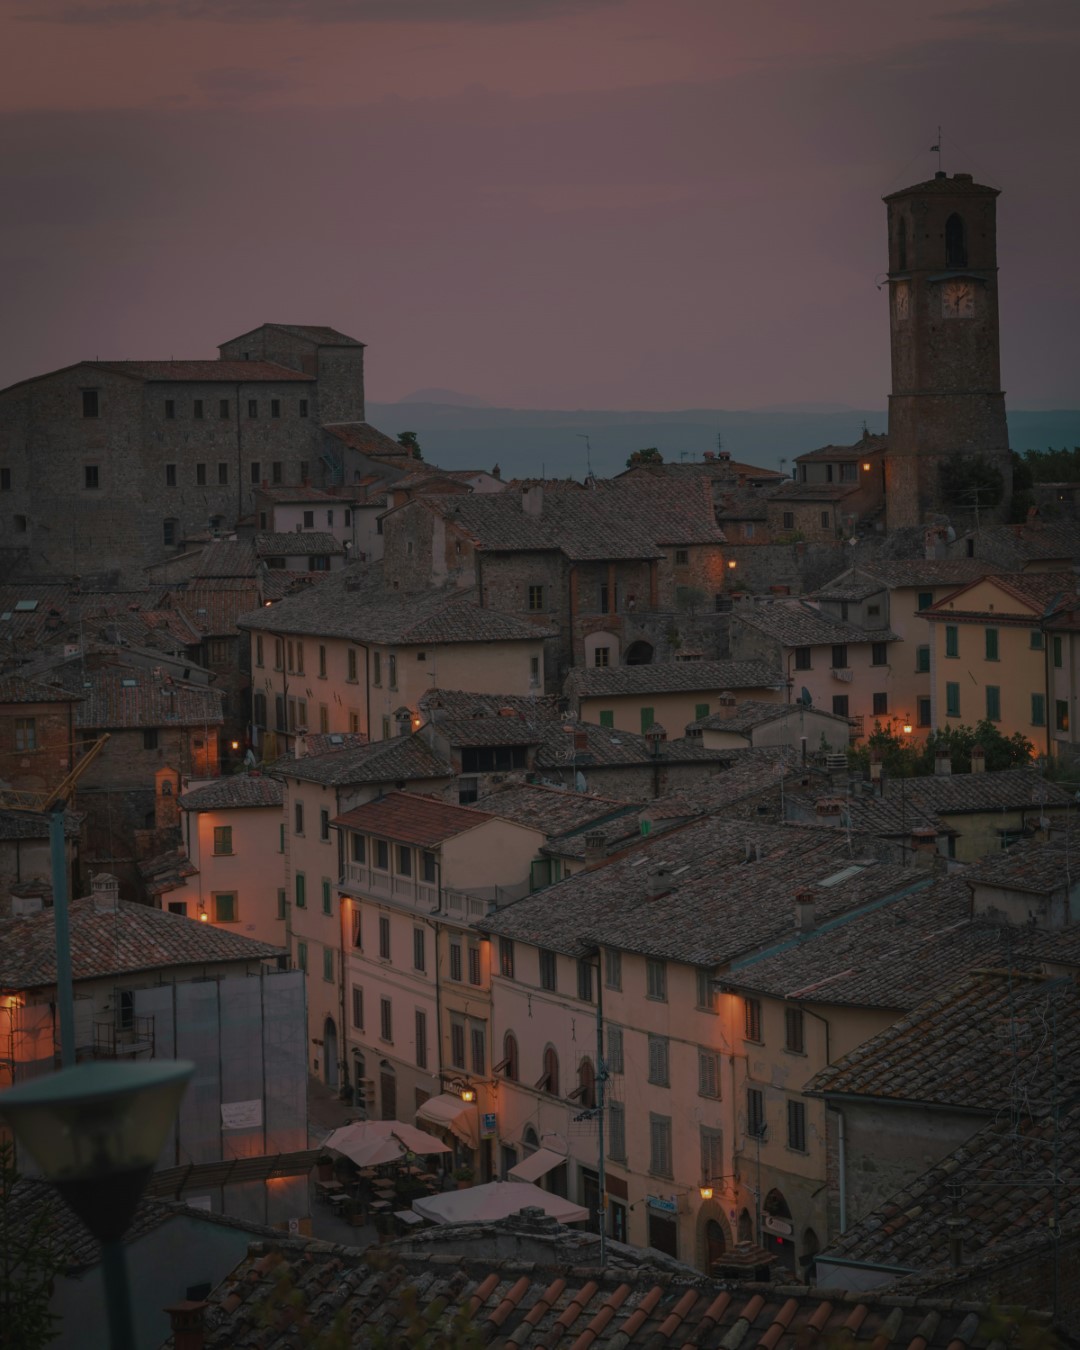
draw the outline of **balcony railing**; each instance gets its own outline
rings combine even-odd
[[[433,912],[439,907],[439,888],[434,884],[372,868],[366,864],[349,861],[346,865],[346,872],[343,879],[346,885],[357,888],[374,897],[390,900],[424,912]]]

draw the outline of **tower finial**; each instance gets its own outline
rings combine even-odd
[[[938,157],[938,167],[937,172],[939,176],[942,174],[942,136],[940,124],[937,129],[937,136],[936,143],[930,147],[932,153],[936,153]]]

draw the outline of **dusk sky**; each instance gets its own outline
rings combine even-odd
[[[262,321],[331,324],[368,343],[368,398],[386,401],[435,385],[504,405],[545,408],[748,408],[800,401],[883,407],[889,388],[883,194],[934,175],[936,126],[943,125],[944,167],[998,187],[1004,385],[1013,408],[1075,407],[1080,399],[1080,277],[1076,243],[1080,204],[1075,88],[1080,39],[1078,0],[591,0],[0,0],[0,242],[3,272],[0,386],[87,357],[199,357]]]

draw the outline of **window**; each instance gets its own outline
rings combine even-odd
[[[147,750],[154,750],[158,748],[159,744],[159,732],[157,728],[146,728],[143,733],[143,748]]]
[[[675,549],[675,566],[684,566],[688,565],[689,556],[687,549]]]
[[[449,977],[452,981],[461,982],[463,977],[462,947],[460,941],[451,941],[449,949]]]
[[[930,669],[930,649],[929,645],[921,645],[916,648],[916,673],[929,673]]]
[[[614,710],[602,710],[599,714],[599,723],[601,727],[614,728]]]
[[[347,648],[347,675],[346,677],[348,682],[357,682],[357,653],[355,648]],[[377,672],[378,653],[375,653],[375,667]],[[376,679],[374,683],[379,683]]]
[[[351,851],[352,861],[362,864],[366,861],[366,841],[364,836],[357,834],[351,834]]]
[[[421,927],[414,927],[413,934],[413,967],[416,971],[424,972],[426,968],[426,949],[425,930]]]
[[[611,1025],[608,1029],[607,1049],[608,1055],[608,1067],[611,1073],[624,1073],[624,1054],[623,1031],[622,1027]]]
[[[217,480],[219,485],[227,485],[229,480],[228,469],[228,464],[224,462],[218,462],[218,469]]]
[[[322,912],[327,915],[333,914],[333,902],[331,881],[327,878],[323,878],[321,884]]]
[[[931,699],[927,697],[919,697],[917,701],[917,725],[921,728],[931,726]]]
[[[281,407],[280,400],[276,399],[271,399],[271,418],[280,418],[281,414]]]
[[[499,938],[499,963],[500,973],[504,978],[514,979],[514,944],[512,939]]]
[[[959,654],[958,627],[954,625],[946,625],[945,632],[945,654],[947,658],[954,659],[958,658]]]
[[[785,1008],[785,1049],[792,1053],[805,1053],[804,1028],[804,1015],[802,1010],[797,1008]]]
[[[177,487],[177,467],[175,463],[165,464],[165,485],[168,487]]]
[[[359,950],[363,950],[362,911],[359,902],[353,902],[351,911],[352,919],[352,943],[355,948]]]
[[[820,513],[820,521],[822,529],[828,529],[830,526],[830,514],[827,510]]]
[[[806,1132],[805,1107],[804,1102],[788,1100],[787,1108],[788,1148],[802,1152],[806,1152]]]
[[[417,1067],[425,1070],[427,1066],[427,1024],[426,1011],[419,1009],[415,1009],[415,1059]]]
[[[519,1081],[520,1068],[518,1043],[514,1034],[509,1032],[504,1035],[503,1048],[502,1072],[509,1081],[515,1082]]]
[[[593,965],[587,960],[579,960],[577,964],[577,982],[578,998],[583,1001],[592,1002],[593,998]]]
[[[84,467],[84,488],[91,490],[98,489],[100,485],[99,468],[97,465],[88,465]]]
[[[989,661],[997,661],[999,658],[999,629],[989,627],[984,630],[985,642],[985,659]]]
[[[481,985],[482,981],[480,950],[478,945],[470,943],[467,950],[468,964],[468,977],[469,983],[475,986]]]
[[[700,720],[709,716],[709,703],[699,703],[695,705],[695,720]]]
[[[831,663],[833,669],[846,669],[848,666],[847,644],[838,644],[832,646],[832,659]]]
[[[871,665],[880,666],[888,664],[888,648],[886,643],[873,643],[871,646]]]
[[[672,1151],[672,1131],[671,1118],[650,1113],[649,1119],[650,1135],[650,1153],[649,1172],[670,1178],[673,1174]]]
[[[230,405],[228,399],[221,399],[219,402],[219,418],[223,420],[230,418]]]
[[[334,979],[334,953],[332,947],[323,947],[323,976],[324,980],[332,982]]]
[[[451,1036],[450,1055],[453,1068],[465,1069],[465,1026],[463,1020],[455,1015],[451,1016]]]
[[[364,1026],[363,1007],[363,990],[361,986],[353,985],[351,991],[352,1013],[352,1025],[355,1029],[362,1030]]]
[[[196,482],[197,486],[205,486],[207,482],[207,467],[205,463],[197,463],[195,467],[196,469]]]
[[[300,418],[308,418],[308,400],[304,399],[300,399],[298,406],[298,414]]]
[[[606,646],[602,647],[598,647],[594,649],[594,666],[604,668],[608,667],[610,663],[610,648]]]
[[[320,840],[327,843],[330,839],[330,814],[328,808],[320,808]]]
[[[538,1089],[554,1096],[559,1096],[559,1065],[557,1053],[553,1047],[548,1045],[543,1052],[543,1074],[536,1085]]]
[[[306,907],[306,878],[304,873],[297,873],[294,880],[295,892],[295,901],[296,907],[301,909]]]
[[[596,1107],[596,1073],[591,1059],[586,1056],[581,1059],[578,1065],[577,1076],[578,1080],[577,1086],[571,1096],[571,1100],[578,1102],[581,1107],[589,1111]]]
[[[700,1048],[698,1054],[698,1066],[699,1078],[698,1095],[715,1099],[720,1097],[720,1065],[718,1053],[710,1049]]]
[[[625,1108],[622,1103],[613,1102],[608,1104],[608,1156],[614,1161],[625,1161],[626,1154]]]
[[[888,696],[887,692],[874,692],[872,695],[872,712],[875,717],[887,716],[888,711]]]
[[[1045,726],[1046,720],[1046,705],[1045,696],[1040,693],[1033,693],[1031,696],[1031,725],[1040,727]]]
[[[82,399],[82,416],[85,418],[96,418],[100,416],[99,401],[99,394],[97,390],[83,390],[81,395]]]
[[[389,689],[397,689],[396,668],[396,655],[388,654],[388,673]]]
[[[303,511],[303,524],[305,530],[314,528],[314,511]]]
[[[986,716],[988,720],[996,722],[1001,720],[1000,686],[986,685]]]
[[[378,839],[374,841],[375,849],[374,867],[379,871],[389,872],[389,845],[387,841]]]
[[[622,986],[621,957],[621,950],[610,948],[605,948],[604,956],[605,986],[610,989],[621,990]]]
[[[648,998],[660,1001],[667,1001],[666,963],[662,961],[649,959],[646,962],[646,992]]]
[[[437,861],[434,853],[425,850],[421,852],[421,881],[427,884],[435,884],[437,877]]]
[[[307,943],[300,940],[297,944],[297,968],[302,971],[306,972],[308,967],[307,959],[308,953]]]
[[[271,480],[273,484],[280,485],[283,480],[283,465],[281,461],[276,461],[271,463]]]
[[[796,670],[809,670],[812,668],[811,663],[811,647],[804,646],[795,648],[794,655],[794,665]]]
[[[648,1081],[653,1084],[664,1086],[669,1086],[669,1041],[667,1037],[648,1035]]]
[[[918,610],[923,610],[929,608],[933,605],[933,591],[929,592],[919,592],[917,600],[917,606]]]
[[[832,698],[832,711],[834,715],[845,718],[849,716],[849,696],[845,695],[834,695]]]
[[[3,466],[0,470],[0,491],[11,491],[12,483],[11,469]]]
[[[530,658],[530,687],[537,688],[540,683],[540,657],[534,656]]]
[[[760,1043],[762,1039],[761,1032],[761,1007],[760,1000],[753,998],[744,998],[744,1039]]]
[[[947,682],[945,687],[946,697],[946,717],[960,717],[960,686],[958,682]]]
[[[247,410],[249,419],[253,419],[258,417],[258,402],[254,399],[249,399],[247,405]]]
[[[1029,644],[1031,649],[1040,651],[1044,649],[1044,636],[1041,630],[1032,630],[1030,633]]]
[[[700,1130],[701,1150],[701,1176],[704,1181],[721,1179],[724,1175],[723,1158],[723,1146],[722,1131],[702,1126]]]
[[[213,831],[213,847],[215,855],[231,855],[233,850],[232,826],[216,826]]]
[[[557,961],[556,954],[550,950],[540,949],[539,954],[539,970],[541,987],[547,990],[555,991],[557,987]]]
[[[287,916],[287,894],[284,888],[279,888],[277,892],[277,916],[278,920],[285,920]]]
[[[483,1075],[486,1071],[486,1034],[483,1026],[473,1025],[470,1029],[470,1061],[472,1074]]]
[[[544,585],[530,585],[528,588],[528,610],[534,612],[544,611]]]
[[[958,213],[953,213],[946,219],[945,230],[945,244],[946,248],[945,263],[946,268],[964,268],[968,266],[965,225],[962,217]]]
[[[236,893],[228,892],[226,893],[215,893],[214,898],[214,918],[216,923],[234,923],[238,921],[237,902]]]
[[[165,400],[164,407],[164,413],[166,420],[174,420],[176,415],[176,406],[174,400]]]
[[[294,833],[298,835],[303,835],[304,831],[304,807],[302,801],[297,801],[294,805]]]
[[[392,1043],[393,1037],[392,1006],[391,1000],[387,998],[380,998],[380,1037],[385,1042]]]
[[[718,989],[714,987],[714,971],[710,968],[701,968],[696,972],[697,988],[697,1007],[713,1013],[718,1013],[720,1004],[720,994]]]
[[[655,722],[655,711],[653,707],[643,707],[640,711],[640,719],[641,733],[644,734],[652,727]]]
[[[1067,700],[1055,700],[1055,729],[1059,731],[1069,731],[1069,705]]]
[[[785,531],[794,529],[795,522],[794,517],[794,513],[786,510],[782,515],[782,527]]]
[[[857,482],[858,476],[858,466],[854,463],[841,463],[839,466],[839,479],[840,483],[852,483]]]
[[[757,1138],[763,1137],[765,1128],[764,1100],[762,1090],[755,1088],[748,1088],[746,1096],[747,1102],[747,1134],[752,1137]]]
[[[37,747],[36,728],[36,719],[32,717],[24,717],[14,719],[15,751],[20,752],[34,751]]]
[[[391,934],[389,917],[381,914],[378,921],[379,947],[379,958],[385,960],[391,960]]]
[[[1053,664],[1056,669],[1061,669],[1063,665],[1063,647],[1061,635],[1054,635],[1052,642],[1052,656]]]
[[[396,849],[397,875],[404,877],[411,877],[412,873],[412,850],[408,846],[398,845]]]

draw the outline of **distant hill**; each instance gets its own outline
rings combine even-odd
[[[736,459],[790,473],[795,456],[827,444],[853,444],[865,426],[874,433],[887,430],[886,411],[836,408],[827,405],[746,411],[694,409],[673,412],[505,409],[479,403],[410,402],[368,404],[369,421],[392,437],[406,429],[416,431],[426,460],[446,468],[490,468],[498,462],[505,478],[538,475],[581,478],[586,474],[587,452],[594,472],[607,477],[623,470],[627,457],[636,449],[655,445],[667,460],[700,459],[704,451],[717,449],[718,441]],[[1080,445],[1080,410],[1033,412],[1020,410],[1009,412],[1010,441],[1016,450]],[[419,391],[446,394],[453,391]]]
[[[456,407],[471,408],[490,407],[491,405],[479,397],[448,389],[433,387],[417,390],[399,399],[397,404],[426,404],[438,407]]]

